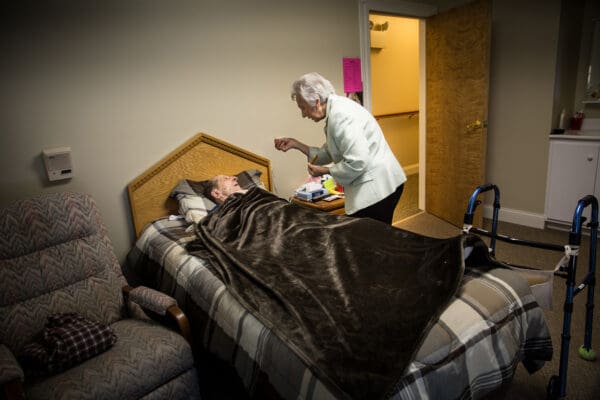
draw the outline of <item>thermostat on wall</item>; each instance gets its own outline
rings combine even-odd
[[[57,147],[55,148],[44,149],[42,153],[47,175],[49,180],[52,181],[71,178],[73,176],[73,172],[71,158],[71,147]]]

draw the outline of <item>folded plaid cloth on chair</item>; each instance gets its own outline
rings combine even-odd
[[[110,348],[116,342],[117,337],[109,326],[98,322],[91,321],[77,313],[64,313],[50,316],[42,332],[40,341],[31,343],[25,346],[20,358],[30,374],[56,373],[67,369],[92,357]]]

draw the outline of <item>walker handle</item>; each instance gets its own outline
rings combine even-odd
[[[466,213],[464,215],[464,224],[472,225],[473,221],[473,217],[476,207],[482,202],[477,199],[478,195],[487,191],[494,190],[495,194],[494,203],[494,210],[496,211],[500,206],[500,195],[498,187],[494,184],[487,183],[477,187],[472,194],[469,201]]]

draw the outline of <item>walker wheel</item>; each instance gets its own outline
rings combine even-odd
[[[550,400],[554,400],[558,399],[559,385],[559,377],[555,375],[553,375],[550,379],[547,388],[547,399]]]
[[[586,349],[582,344],[579,349],[579,354],[582,359],[589,361],[594,361],[596,358],[596,352],[592,349]]]

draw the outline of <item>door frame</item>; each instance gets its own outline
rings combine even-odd
[[[426,18],[437,14],[439,8],[434,5],[417,3],[399,0],[392,1],[378,0],[358,0],[361,70],[363,90],[363,104],[367,110],[372,111],[371,75],[369,13],[377,12],[419,19],[419,185],[418,208],[426,210],[425,200],[426,136],[426,56],[425,30]]]

